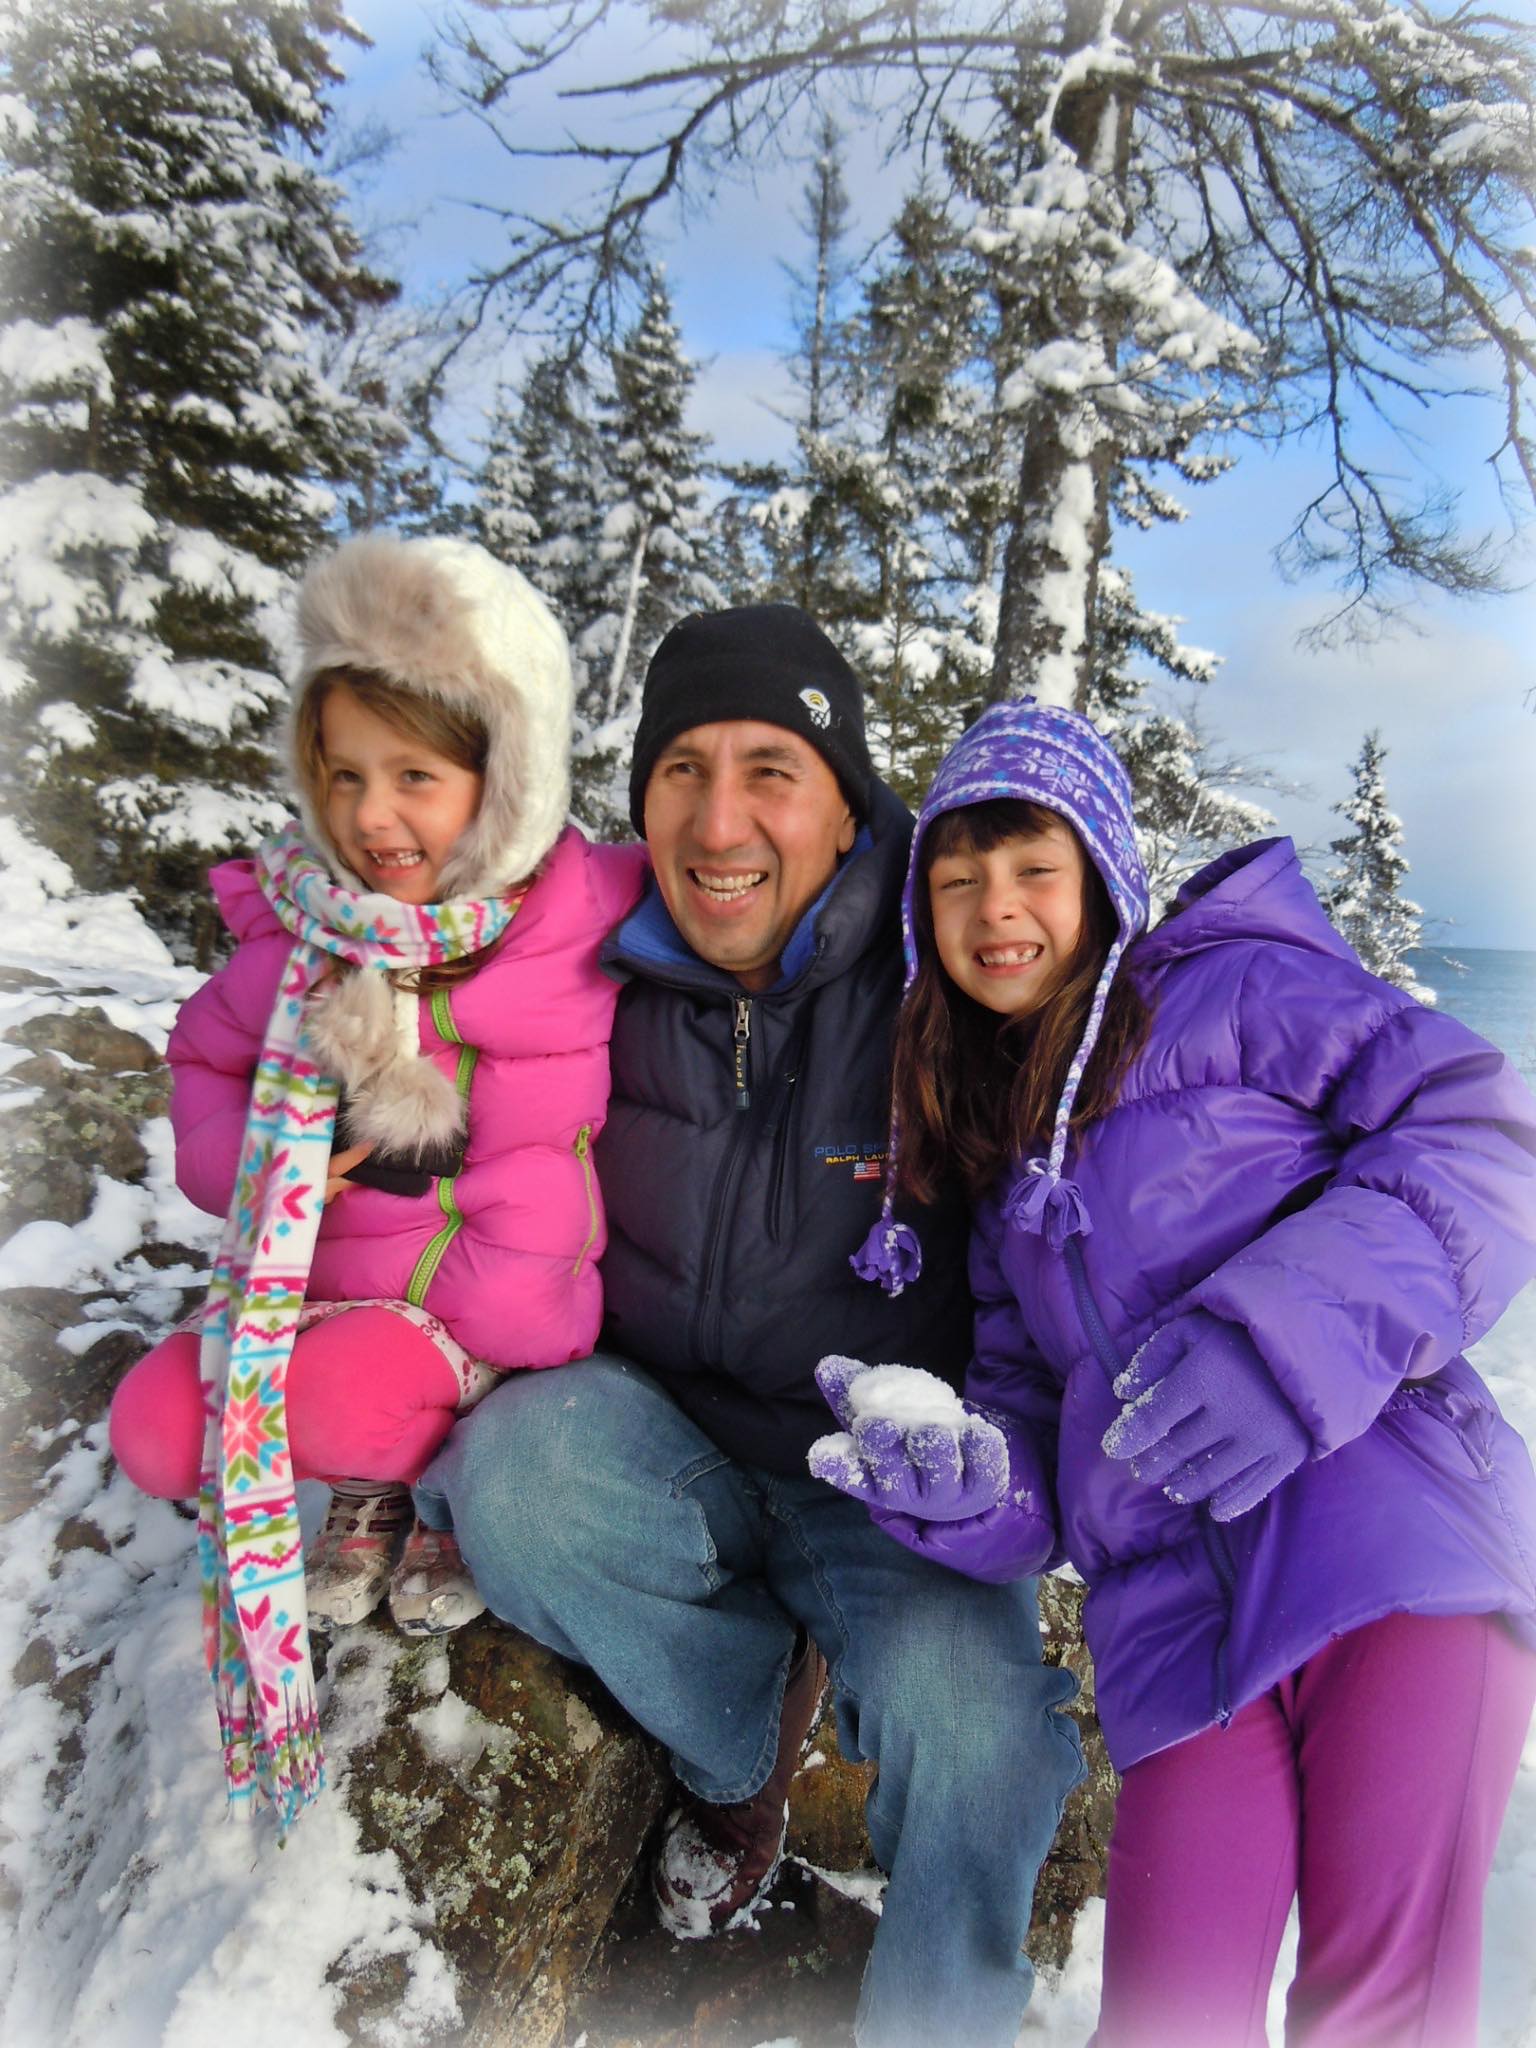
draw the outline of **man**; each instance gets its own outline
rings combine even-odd
[[[860,2048],[1007,2048],[1032,1984],[1022,1949],[1035,1875],[1080,1764],[1067,1675],[1041,1664],[1033,1585],[982,1586],[909,1554],[874,1527],[864,1507],[808,1475],[806,1450],[833,1425],[812,1376],[823,1353],[925,1366],[955,1381],[970,1350],[962,1215],[923,1219],[928,1278],[893,1300],[848,1265],[879,1212],[889,1099],[889,1042],[902,979],[898,910],[912,820],[870,768],[858,681],[826,636],[793,606],[760,606],[689,618],[665,637],[650,667],[631,769],[631,814],[649,849],[655,884],[604,949],[607,968],[624,981],[613,1038],[614,1095],[597,1160],[610,1222],[603,1354],[555,1372],[511,1376],[460,1426],[421,1484],[424,1514],[452,1526],[493,1612],[596,1673],[625,1708],[670,1750],[683,1795],[666,1828],[652,1880],[662,1920],[676,1935],[706,1935],[739,1919],[771,1881],[783,1843],[785,1796],[830,1663],[844,1753],[878,1762],[867,1823],[889,1886],[855,2022]]]

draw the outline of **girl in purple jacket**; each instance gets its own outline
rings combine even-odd
[[[300,596],[292,768],[303,820],[210,878],[238,951],[185,1005],[170,1040],[178,1184],[200,1207],[228,1216],[205,1311],[131,1370],[112,1403],[112,1447],[135,1483],[165,1498],[199,1493],[210,1624],[209,1641],[235,1792],[254,1778],[290,1809],[307,1786],[304,1759],[261,1750],[264,1712],[308,1713],[304,1625],[356,1622],[389,1593],[396,1622],[411,1633],[438,1634],[482,1610],[450,1536],[412,1527],[408,1489],[455,1421],[506,1369],[550,1367],[590,1352],[600,1323],[603,1222],[590,1154],[606,1111],[615,986],[598,971],[598,944],[639,895],[641,849],[592,846],[567,822],[571,676],[565,635],[525,579],[467,542],[372,537],[351,541],[309,573]],[[326,1524],[301,1565],[292,1493],[298,1478],[324,1478],[334,1490]],[[242,1719],[256,1748],[254,1763],[237,1755]]]
[[[1536,1106],[1503,1057],[1461,1025],[1369,975],[1330,926],[1285,839],[1229,853],[1191,880],[1153,933],[1123,768],[1084,718],[1027,701],[991,707],[946,758],[918,820],[903,911],[909,984],[898,1033],[892,1159],[885,1210],[855,1266],[893,1291],[919,1278],[921,1247],[891,1205],[958,1177],[975,1198],[976,1351],[959,1413],[894,1369],[827,1359],[818,1375],[844,1430],[812,1451],[812,1469],[853,1495],[906,1547],[984,1580],[1025,1576],[1068,1558],[1089,1586],[1084,1616],[1105,1739],[1123,1782],[1110,1854],[1100,2048],[1257,2048],[1290,1901],[1299,1900],[1300,1951],[1287,2009],[1291,2043],[1469,2045],[1475,2037],[1483,1891],[1536,1692],[1536,1485],[1527,1451],[1463,1356],[1536,1269]]]

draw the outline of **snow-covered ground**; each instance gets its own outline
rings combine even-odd
[[[458,2014],[452,1985],[391,1856],[364,1852],[342,1799],[322,1798],[280,1854],[271,1828],[228,1819],[200,1635],[200,1596],[191,1522],[170,1505],[144,1499],[111,1465],[104,1424],[63,1423],[45,1498],[0,1533],[0,1880],[0,2038],[11,2048],[259,2048],[279,2038],[301,2048],[345,2041],[332,2020],[342,1997],[327,1972],[386,1953],[408,1957],[409,1985],[381,2048],[440,2038]],[[0,1030],[24,1022],[73,993],[162,1049],[177,1006],[201,977],[177,966],[124,896],[80,896],[66,867],[0,819],[7,916],[0,928],[0,963],[50,977],[0,997]],[[144,1239],[209,1249],[217,1230],[172,1184],[170,1125],[162,1117],[143,1129],[151,1167],[143,1188],[99,1178],[93,1210],[79,1226],[33,1222],[0,1247],[0,1288],[43,1284],[97,1297],[64,1341],[81,1352],[116,1321],[155,1330],[172,1317],[195,1268],[154,1269],[136,1251]],[[395,1649],[365,1632],[327,1732],[334,1783],[352,1747],[375,1726]],[[310,1524],[324,1508],[325,1490],[309,1486],[302,1507]],[[59,1701],[85,1683],[83,1720]],[[0,1070],[26,1057],[22,1048],[0,1046]]]
[[[324,1797],[279,1852],[272,1828],[226,1820],[211,1704],[201,1659],[197,1578],[190,1522],[170,1506],[142,1499],[110,1466],[103,1425],[63,1424],[46,1497],[0,1533],[0,1671],[33,1681],[11,1687],[0,1725],[0,2036],[12,2048],[225,2048],[342,2048],[333,1966],[387,1954],[403,1960],[407,1986],[380,2048],[405,2048],[452,2031],[457,2008],[445,1965],[391,1855],[365,1852],[342,1799]],[[8,901],[0,959],[48,974],[65,987],[88,987],[113,1020],[159,1043],[189,982],[121,898],[72,898],[66,874],[0,824]],[[114,1316],[150,1328],[164,1319],[178,1278],[150,1268],[133,1249],[145,1234],[197,1247],[212,1228],[171,1186],[168,1125],[147,1128],[153,1169],[144,1190],[101,1182],[93,1214],[75,1229],[36,1223],[0,1248],[0,1286],[37,1282],[112,1295]],[[1489,1895],[1483,2048],[1536,2047],[1536,1739],[1528,1743]],[[1103,1909],[1090,1904],[1060,1981],[1042,1981],[1020,2041],[1032,2048],[1075,2048],[1094,2025]],[[1536,1444],[1536,1288],[1529,1290],[1475,1354],[1509,1417]],[[351,1670],[327,1729],[333,1786],[374,1719],[394,1653],[387,1638],[364,1635],[369,1663]],[[35,991],[0,998],[0,1029],[47,999]],[[86,1684],[83,1720],[57,1699],[73,1674]],[[1284,1959],[1270,2031],[1278,2042]],[[81,1319],[80,1348],[105,1324]],[[304,1511],[313,1520],[324,1494],[310,1488]]]

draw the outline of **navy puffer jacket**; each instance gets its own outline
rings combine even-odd
[[[777,986],[750,997],[732,977],[703,963],[680,938],[655,887],[607,943],[602,964],[623,981],[612,1042],[613,1091],[607,1124],[595,1154],[608,1214],[604,1346],[642,1364],[716,1444],[735,1459],[782,1473],[803,1473],[808,1446],[833,1425],[812,1376],[826,1352],[922,1366],[958,1385],[970,1347],[970,1298],[965,1284],[966,1216],[958,1204],[921,1213],[929,1261],[923,1284],[892,1299],[856,1278],[848,1263],[879,1214],[889,1115],[891,1038],[903,979],[899,908],[912,820],[892,791],[873,784],[870,826],[793,939]],[[737,1046],[744,1047],[746,1091],[737,1088]]]

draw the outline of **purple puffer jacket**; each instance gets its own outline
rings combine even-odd
[[[618,988],[598,969],[598,945],[640,895],[644,849],[592,845],[573,827],[559,837],[494,953],[472,978],[419,1004],[420,1050],[452,1078],[467,1045],[478,1053],[469,1085],[466,1152],[458,1175],[417,1197],[354,1186],[325,1208],[307,1289],[314,1300],[414,1299],[438,1315],[469,1353],[501,1368],[553,1366],[589,1354],[596,1340],[603,1305],[597,1264],[606,1238],[591,1148],[606,1116],[609,1091],[609,1039]],[[248,860],[218,866],[210,878],[227,924],[240,943],[233,959],[183,1005],[168,1046],[178,1186],[202,1209],[223,1214],[232,1194],[253,1073],[291,940],[264,898]]]
[[[1186,886],[1171,917],[1127,955],[1156,1007],[1148,1042],[1127,1073],[1116,1108],[1081,1133],[1067,1162],[1094,1224],[1060,1251],[999,1221],[1005,1184],[980,1209],[970,1257],[978,1340],[966,1394],[1019,1420],[1056,1491],[1064,1550],[1091,1588],[1084,1615],[1109,1753],[1119,1770],[1229,1716],[1337,1635],[1390,1613],[1500,1612],[1536,1648],[1536,1483],[1528,1452],[1460,1351],[1480,1337],[1536,1269],[1536,1104],[1502,1055],[1463,1026],[1368,975],[1328,923],[1286,839],[1229,854]],[[1110,1381],[1155,1328],[1197,1306],[1246,1328],[1311,1437],[1312,1458],[1255,1509],[1223,1526],[1105,1456],[1100,1439],[1121,1408]],[[929,1553],[977,1577],[1014,1576],[1007,1532],[976,1523],[934,1531]]]

